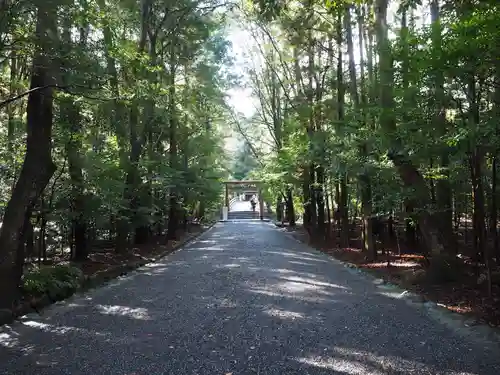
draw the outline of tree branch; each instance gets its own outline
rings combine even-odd
[[[90,96],[85,94],[72,92],[70,89],[73,86],[62,86],[55,84],[46,85],[34,88],[12,97],[4,100],[0,102],[0,109],[4,107],[17,100],[21,99],[26,96],[34,92],[40,91],[49,88],[54,88],[65,92],[71,95],[77,96],[81,96],[85,98],[93,100],[106,101],[119,100],[124,98],[117,98],[115,97],[107,98]]]

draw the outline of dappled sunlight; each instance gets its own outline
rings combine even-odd
[[[33,369],[66,365],[70,353],[81,351],[88,356],[87,348],[97,348],[91,359],[94,373],[110,371],[101,364],[108,365],[106,348],[117,347],[112,357],[122,357],[125,364],[133,367],[137,357],[143,357],[153,365],[169,366],[148,371],[152,373],[166,373],[172,368],[177,373],[220,373],[245,374],[256,368],[260,373],[299,374],[379,375],[392,374],[459,374],[446,369],[459,367],[452,363],[426,362],[426,366],[419,362],[423,358],[431,358],[437,342],[444,336],[437,328],[437,339],[424,331],[426,322],[412,315],[398,293],[380,285],[382,281],[365,280],[330,262],[326,257],[305,251],[300,245],[284,247],[273,236],[265,246],[266,238],[250,227],[231,228],[241,231],[233,242],[225,239],[231,236],[221,235],[219,240],[211,236],[169,256],[168,260],[150,263],[128,279],[133,281],[109,286],[67,305],[73,309],[39,318],[31,317],[17,326],[16,332],[10,332],[4,327],[0,332],[0,353],[12,353],[13,362],[21,355]],[[217,372],[226,362],[234,360],[234,366]],[[415,322],[416,328],[405,322],[405,318]],[[126,374],[138,369],[123,368]],[[404,331],[411,330],[409,339]],[[467,366],[468,371],[474,371],[474,367]],[[212,363],[211,368],[200,367]],[[480,375],[471,372],[464,375]]]
[[[152,276],[164,273],[166,271],[170,268],[166,266],[165,266],[161,268],[156,268],[151,271],[144,271],[140,274],[151,276]]]
[[[240,263],[247,264],[249,263],[252,264],[256,261],[251,259],[250,258],[241,256],[242,257],[231,257],[231,260],[234,260]]]
[[[435,374],[436,370],[418,361],[404,359],[397,356],[381,356],[371,352],[348,348],[340,347],[332,347],[331,349],[325,348],[323,355],[319,356],[299,357],[294,359],[299,363],[311,365],[317,367],[341,372],[347,374],[374,375],[384,375],[389,373],[408,374]],[[455,371],[450,368],[445,371],[439,371],[439,373],[450,375],[480,375],[477,373]]]
[[[1,333],[0,334],[0,346],[12,348],[18,345],[19,343],[18,334],[14,332],[8,332],[10,333],[3,332]]]
[[[4,326],[3,329],[4,332],[0,332],[0,348],[13,349],[17,350],[24,355],[28,355],[32,353],[34,349],[34,345],[26,344],[21,343],[21,336],[18,332],[14,330],[9,326]]]
[[[145,265],[140,268],[141,274],[151,276],[163,273],[167,270],[172,267],[172,265],[158,262],[159,263],[149,263]]]
[[[313,281],[317,283],[321,275],[320,275],[313,273],[308,272],[298,271],[294,269],[282,268],[260,268],[260,270],[264,270],[267,272],[271,272],[276,273],[282,275],[287,275],[284,277],[294,277],[292,276],[288,276],[291,275],[295,275],[298,277],[306,277]],[[287,263],[291,263],[293,262],[289,262]]]
[[[290,281],[283,281],[285,282],[278,283],[275,287],[278,289],[285,291],[294,293],[309,292],[315,292],[319,291],[321,287],[313,285],[298,282]]]
[[[313,264],[301,261],[288,261],[288,263],[295,265],[305,266],[314,267],[316,266]]]
[[[304,288],[300,285],[292,286],[284,286],[285,282],[280,285],[276,285],[271,287],[259,287],[255,286],[248,289],[249,293],[274,297],[288,298],[304,302],[317,303],[345,303],[332,298],[333,294],[323,290],[318,289],[313,291],[310,289]]]
[[[234,308],[238,307],[238,303],[228,298],[207,298],[207,300],[204,307],[208,309],[227,308]]]
[[[273,309],[268,309],[263,311],[263,313],[272,317],[275,317],[286,320],[307,319],[306,318],[305,314],[297,312],[289,311],[281,309],[271,308]]]
[[[377,294],[390,298],[395,299],[403,299],[408,293],[407,291],[403,291],[403,292],[396,290],[391,290],[391,288],[390,287],[386,287],[382,286],[380,287],[386,290],[381,290],[377,291]]]
[[[204,247],[196,250],[200,250],[217,251],[222,251],[226,250],[224,248],[219,246],[219,247],[214,246],[212,247]]]
[[[82,328],[70,326],[49,324],[38,321],[30,320],[22,323],[23,326],[36,329],[44,332],[57,334],[58,335],[65,335],[71,333],[77,333],[84,336],[89,337],[93,337],[97,336],[104,337],[110,335],[107,333],[103,333],[92,330],[89,330]]]
[[[108,315],[117,315],[124,316],[139,320],[152,320],[148,313],[147,309],[143,308],[132,308],[124,306],[112,305],[98,305],[94,306],[99,310],[100,313]]]
[[[218,243],[220,239],[221,240],[227,240],[231,241],[232,240],[237,240],[242,238],[240,236],[225,234],[227,233],[219,233],[217,234],[213,234],[212,233],[211,238],[217,239],[215,241],[215,243]]]
[[[285,258],[289,258],[296,259],[302,262],[307,261],[321,263],[330,263],[329,259],[322,257],[313,257],[310,253],[302,254],[297,252],[279,251],[265,251],[265,253],[269,254],[273,254],[285,257]]]
[[[198,244],[211,244],[215,245],[219,242],[215,240],[210,240],[206,239],[204,240],[199,240],[195,242]]]
[[[314,279],[304,278],[305,277],[292,276],[288,276],[286,280],[291,282],[295,282],[321,287],[325,287],[348,290],[347,289],[346,287],[336,284],[318,281]]]
[[[145,265],[143,267],[147,269],[162,268],[162,269],[165,268],[166,265],[164,263],[158,262],[153,262]]]
[[[237,268],[241,267],[241,265],[237,263],[231,263],[227,264],[219,265],[215,266],[218,268]]]
[[[383,375],[396,372],[399,374],[431,374],[435,373],[434,369],[418,361],[409,360],[394,356],[380,356],[371,352],[354,349],[339,347],[333,347],[330,349],[324,347],[324,354],[295,358],[297,362],[317,367],[341,372],[346,374],[375,375]],[[478,374],[451,371],[447,371],[446,374],[474,375]]]
[[[375,371],[367,365],[359,362],[351,361],[340,359],[333,358],[313,357],[307,358],[295,358],[295,360],[301,364],[310,366],[329,370],[338,372],[343,374],[356,375],[386,375],[386,373],[379,371]]]

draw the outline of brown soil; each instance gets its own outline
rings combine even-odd
[[[165,242],[164,237],[158,237],[154,238],[147,244],[136,246],[126,252],[119,254],[113,248],[107,249],[100,249],[90,254],[88,260],[78,263],[73,264],[80,268],[86,276],[91,276],[103,272],[120,265],[134,264],[139,261],[152,259],[161,254],[167,254],[174,250],[178,245],[187,241],[207,228],[198,225],[190,227],[189,231],[183,233],[178,236],[178,240]]]

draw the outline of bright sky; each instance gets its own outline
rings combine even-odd
[[[242,76],[242,86],[228,90],[227,94],[229,95],[228,103],[233,107],[236,113],[240,113],[247,118],[251,117],[255,112],[255,104],[251,88],[245,87],[245,83],[247,76],[245,69],[249,61],[245,57],[252,48],[254,42],[250,33],[237,25],[233,25],[228,34],[228,38],[232,45],[231,54],[234,59],[235,64],[233,69],[236,74]],[[241,145],[241,137],[236,133],[233,137],[226,139],[226,149],[231,152],[236,151]]]
[[[231,54],[235,60],[235,73],[243,76],[243,81],[247,78],[245,68],[248,63],[248,59],[244,56],[249,53],[252,48],[255,44],[252,37],[249,32],[234,24],[227,38],[232,42],[232,49]],[[230,95],[229,103],[234,107],[237,112],[241,112],[246,117],[250,117],[255,111],[254,103],[252,99],[251,88],[247,87],[244,87],[245,81],[242,86],[238,88],[229,90],[228,94]]]
[[[235,64],[233,69],[236,74],[242,76],[242,86],[227,91],[229,97],[228,102],[234,109],[236,113],[240,113],[243,117],[250,118],[256,111],[255,106],[258,105],[258,100],[252,96],[252,88],[244,86],[248,77],[246,70],[255,59],[251,56],[255,51],[257,45],[250,32],[244,28],[245,27],[235,21],[229,30],[227,37],[232,44],[231,52],[230,53],[234,59]],[[430,20],[427,7],[423,6],[418,6],[415,14],[417,21],[417,25],[428,24]],[[226,140],[226,148],[230,151],[235,152],[241,145],[241,136],[236,134]],[[396,15],[397,9],[397,3],[391,2],[389,7],[388,16],[389,25],[390,24],[399,26],[400,21]],[[356,42],[356,27],[354,30],[354,58],[358,64],[360,59],[359,52],[359,48]],[[392,38],[397,37],[391,32],[389,32]]]

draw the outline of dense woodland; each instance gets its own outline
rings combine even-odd
[[[261,0],[244,9],[247,28],[254,38],[256,58],[249,57],[249,85],[258,99],[257,110],[241,130],[246,134],[258,128],[266,142],[257,142],[255,155],[263,165],[258,174],[271,184],[270,197],[277,208],[278,219],[294,225],[296,217],[302,217],[304,227],[312,238],[347,249],[352,245],[357,230],[364,256],[371,261],[381,257],[381,242],[396,241],[400,251],[420,252],[425,266],[436,266],[439,278],[456,277],[445,271],[468,268],[473,287],[491,295],[499,281],[500,249],[498,229],[499,204],[500,88],[500,8],[498,2],[474,0],[448,1],[438,0],[416,1],[362,0],[352,1],[267,1]]]
[[[359,235],[363,258],[373,261],[386,255],[388,241],[397,243],[398,252],[420,252],[423,266],[437,269],[441,279],[469,278],[475,287],[491,297],[498,290],[500,257],[498,163],[500,144],[500,10],[496,1],[476,0],[389,1],[385,0],[329,1],[250,1],[238,2],[183,0],[0,0],[0,194],[2,222],[0,233],[0,309],[10,309],[27,287],[27,273],[53,259],[84,262],[103,242],[119,255],[153,239],[176,240],[192,218],[217,217],[221,199],[221,179],[228,177],[227,165],[233,164],[233,178],[262,178],[268,185],[266,200],[274,204],[278,221],[303,224],[310,238],[348,250]],[[246,77],[257,103],[254,117],[243,119],[226,104],[226,91],[237,84],[226,39],[228,16],[246,29],[253,40]],[[228,160],[223,141],[233,124],[245,143],[234,160]]]
[[[235,82],[229,70],[228,43],[224,37],[226,8],[219,2],[188,0],[177,1],[161,0],[7,0],[0,2],[0,196],[2,220],[0,235],[0,309],[11,309],[26,284],[24,276],[31,265],[48,263],[57,255],[58,259],[84,262],[94,248],[104,243],[118,253],[124,253],[156,236],[164,241],[175,240],[193,217],[211,219],[217,212],[221,192],[219,180],[227,175],[224,137],[229,109],[225,101],[225,91]]]

